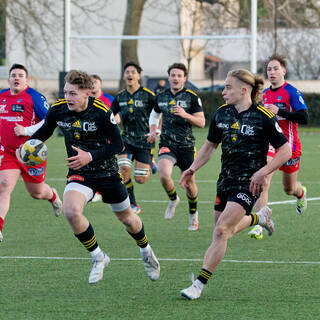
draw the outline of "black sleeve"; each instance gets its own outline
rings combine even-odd
[[[192,103],[191,114],[199,112],[203,112],[202,105],[202,103],[200,97],[193,94],[192,95]]]
[[[90,150],[93,160],[98,160],[107,158],[113,155],[119,154],[122,150],[124,146],[121,137],[119,128],[115,121],[113,113],[109,110],[105,115],[103,121],[103,128],[104,134],[108,142],[108,143],[101,148],[97,150]]]
[[[148,108],[151,113],[152,109],[154,109],[155,105],[156,97],[154,95],[150,94],[149,95],[149,99]]]
[[[308,124],[309,118],[307,110],[301,110],[294,112],[287,111],[282,109],[279,109],[278,111],[278,115],[285,118],[290,121],[300,124]]]
[[[267,135],[269,141],[274,148],[277,149],[283,145],[287,142],[288,142],[286,137],[283,133],[275,116],[271,118],[270,118],[266,116],[265,119],[264,124],[264,128],[266,131],[266,137]]]
[[[208,134],[207,139],[209,141],[213,143],[220,143],[222,139],[222,137],[221,130],[217,127],[216,118],[217,113],[215,113],[212,118],[210,125]]]
[[[50,138],[54,131],[57,126],[55,119],[55,113],[53,108],[50,108],[46,116],[44,123],[28,140],[32,139],[36,139],[40,140],[44,142],[49,138]]]
[[[155,100],[154,107],[154,111],[158,113],[161,113],[162,112],[158,105],[158,97],[157,99],[158,95]]]
[[[115,114],[119,113],[120,109],[119,103],[117,97],[118,96],[116,96],[112,103],[111,107],[110,108],[114,115],[117,115]]]

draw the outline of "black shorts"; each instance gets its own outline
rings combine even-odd
[[[186,170],[190,167],[194,160],[196,156],[196,148],[190,149],[184,149],[180,148],[170,147],[164,145],[160,145],[162,146],[159,146],[158,159],[165,158],[170,160],[182,170],[180,171],[184,171]]]
[[[215,202],[214,209],[221,212],[225,209],[227,202],[232,201],[230,202],[235,202],[239,204],[245,209],[246,213],[246,215],[249,215],[252,211],[252,209],[255,203],[258,198],[252,195],[248,188],[232,188],[228,190],[224,190],[218,189],[217,192]]]
[[[138,161],[142,163],[149,164],[151,167],[152,163],[152,148],[148,149],[145,149],[137,148],[131,145],[124,142],[124,146],[125,146],[124,150],[119,155],[128,154],[132,155],[132,161],[134,160]]]
[[[67,184],[74,182],[85,186],[93,190],[94,193],[98,191],[102,195],[103,202],[111,204],[123,202],[128,196],[127,190],[122,180],[121,176],[118,174],[111,177],[99,178],[100,179],[89,178],[81,176],[77,176],[75,175],[68,177]]]

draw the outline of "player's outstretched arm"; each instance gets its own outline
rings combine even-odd
[[[201,148],[195,159],[191,165],[190,168],[183,172],[181,176],[179,184],[184,188],[189,184],[192,177],[195,172],[207,163],[215,151],[218,145],[217,143],[213,143],[207,140]]]

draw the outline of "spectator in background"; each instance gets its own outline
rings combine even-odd
[[[166,88],[166,80],[164,79],[160,79],[158,82],[158,83],[154,90],[154,92],[157,96],[160,92],[161,94]]]

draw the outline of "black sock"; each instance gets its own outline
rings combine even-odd
[[[197,210],[197,208],[198,196],[197,196],[194,198],[192,198],[187,195],[189,206],[189,213],[191,214],[195,214]]]
[[[129,197],[130,201],[130,204],[132,204],[136,206],[137,206],[137,205],[134,193],[134,188],[133,183],[131,179],[129,179],[125,184]]]
[[[174,187],[171,191],[167,191],[167,196],[168,194],[169,199],[173,201],[177,199],[177,195],[176,190]]]
[[[198,277],[197,278],[198,280],[204,284],[207,284],[207,282],[210,278],[212,275],[213,274],[209,271],[203,268],[202,268],[200,273]]]
[[[259,218],[257,214],[256,213],[252,213],[249,215],[251,218],[251,222],[250,226],[253,226],[258,224],[259,220]]]
[[[144,226],[142,224],[142,227],[140,231],[138,233],[134,234],[127,231],[136,242],[139,247],[144,248],[148,245],[148,242],[147,237],[144,230]]]
[[[98,245],[94,231],[90,223],[87,229],[87,230],[82,233],[78,234],[75,234],[75,235],[78,239],[89,252],[91,252],[95,250],[98,246]]]

